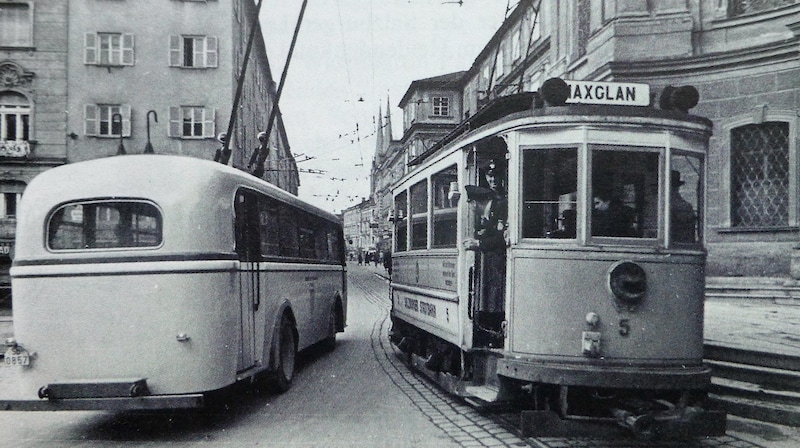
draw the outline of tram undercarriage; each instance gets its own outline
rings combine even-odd
[[[556,437],[580,434],[595,435],[611,427],[613,423],[629,431],[636,437],[649,440],[682,439],[704,436],[724,436],[726,429],[726,415],[724,411],[707,410],[702,407],[706,393],[701,389],[679,387],[664,389],[648,388],[646,384],[663,384],[670,374],[653,371],[652,377],[646,380],[633,380],[635,374],[621,375],[619,383],[636,385],[632,388],[575,385],[565,384],[564,375],[554,374],[552,369],[542,376],[555,375],[546,382],[513,378],[499,374],[509,366],[505,359],[506,352],[501,348],[475,348],[464,350],[394,317],[389,337],[405,362],[450,393],[460,397],[474,406],[487,408],[499,406],[520,411],[519,429],[524,437]],[[593,375],[614,375],[607,371]]]

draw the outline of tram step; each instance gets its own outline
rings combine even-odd
[[[800,426],[800,406],[795,406],[771,402],[766,402],[761,399],[738,397],[727,395],[719,395],[711,392],[708,397],[709,404],[717,408],[722,409],[729,414],[736,415],[745,418],[788,426]]]
[[[477,386],[467,386],[465,389],[466,394],[470,397],[475,398],[483,402],[489,403],[497,401],[499,389],[495,387],[487,385],[481,385]]]
[[[724,361],[707,360],[705,361],[711,368],[713,377],[739,381],[761,385],[763,387],[779,389],[800,392],[800,372],[795,371],[728,362]]]

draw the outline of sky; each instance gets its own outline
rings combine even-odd
[[[301,170],[299,197],[335,214],[356,204],[370,195],[370,169],[375,150],[379,109],[385,117],[389,103],[394,140],[402,138],[402,111],[397,105],[413,81],[468,69],[502,23],[509,5],[513,9],[517,0],[444,0],[310,0],[307,4],[279,103],[291,149]],[[263,0],[260,21],[274,80],[280,82],[303,0]]]

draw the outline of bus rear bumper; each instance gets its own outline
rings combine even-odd
[[[128,410],[188,409],[204,407],[204,394],[187,394],[185,395],[169,395],[134,397],[94,398],[47,399],[31,400],[6,400],[0,399],[0,410],[11,411],[51,411],[74,410],[107,410],[111,411]]]

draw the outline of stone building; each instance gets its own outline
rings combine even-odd
[[[800,145],[800,0],[653,0],[521,0],[461,77],[453,74],[452,84],[463,86],[455,101],[460,101],[464,116],[470,116],[494,97],[525,91],[535,91],[550,77],[579,80],[649,83],[652,92],[659,93],[667,86],[695,85],[700,93],[700,103],[691,112],[711,119],[715,125],[707,162],[707,190],[704,231],[709,253],[707,271],[709,286],[719,293],[738,295],[800,296],[795,282],[800,276]],[[415,116],[416,101],[402,102],[406,117]],[[415,122],[406,120],[404,141],[414,132]],[[404,145],[407,158],[419,150],[413,145]]]
[[[38,173],[58,165],[126,153],[143,153],[149,142],[154,152],[212,159],[220,144],[215,137],[221,132],[226,132],[255,12],[255,2],[244,0],[148,0],[126,1],[0,0],[0,207],[0,272],[7,272],[13,241],[16,205],[27,183]],[[261,32],[257,29],[242,87],[240,105],[230,141],[232,166],[246,169],[250,156],[258,144],[257,134],[265,129],[276,90]],[[270,140],[271,151],[266,163],[264,179],[296,195],[300,180],[279,113]],[[0,278],[0,286],[8,280]]]

